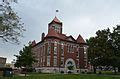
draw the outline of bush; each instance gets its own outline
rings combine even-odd
[[[85,74],[85,72],[83,71],[80,73]]]
[[[98,74],[102,74],[100,70],[98,73]]]
[[[93,74],[93,72],[87,72],[87,74]]]
[[[68,70],[68,74],[71,74],[73,72],[69,71]]]
[[[73,66],[68,66],[69,71],[70,70],[73,70]]]
[[[59,72],[62,73],[64,73],[64,71]]]
[[[33,72],[33,68],[29,68],[28,67],[27,72]]]

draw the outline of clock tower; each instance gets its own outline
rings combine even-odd
[[[48,26],[48,33],[50,29],[53,29],[58,33],[62,34],[62,22],[60,22],[60,20],[55,16],[56,17],[52,20],[53,21],[49,23]]]

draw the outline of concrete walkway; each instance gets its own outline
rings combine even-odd
[[[17,74],[20,76],[25,76],[25,75],[26,74]],[[27,76],[28,76],[30,75],[26,75]]]

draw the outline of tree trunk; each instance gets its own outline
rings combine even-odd
[[[116,74],[116,67],[114,67],[114,74]]]
[[[96,74],[96,67],[93,67],[94,71],[94,74]]]
[[[118,72],[120,72],[120,67],[118,67]]]
[[[28,67],[26,65],[25,70],[25,76],[27,76],[27,69]]]

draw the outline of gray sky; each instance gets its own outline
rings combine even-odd
[[[24,32],[24,38],[20,38],[21,44],[19,45],[15,45],[7,43],[3,43],[0,39],[0,56],[7,57],[7,62],[11,62],[12,59],[16,57],[12,56],[15,54],[18,54],[19,50],[22,49],[23,45],[26,45],[29,41],[34,40],[35,40],[38,42],[40,41],[41,37],[41,33],[44,32],[47,34],[48,27],[48,23],[52,21],[55,16],[56,15],[63,23],[63,33],[68,34],[66,35],[71,35],[76,39],[79,34],[81,34],[85,40],[92,36],[95,36],[95,32],[99,29],[106,29],[107,27],[111,28],[118,24],[120,24],[120,0],[18,0],[18,4],[12,4],[13,8],[18,14],[22,19],[22,22],[26,24],[25,25],[26,32]],[[55,11],[57,8],[59,11],[60,12],[56,14]]]

